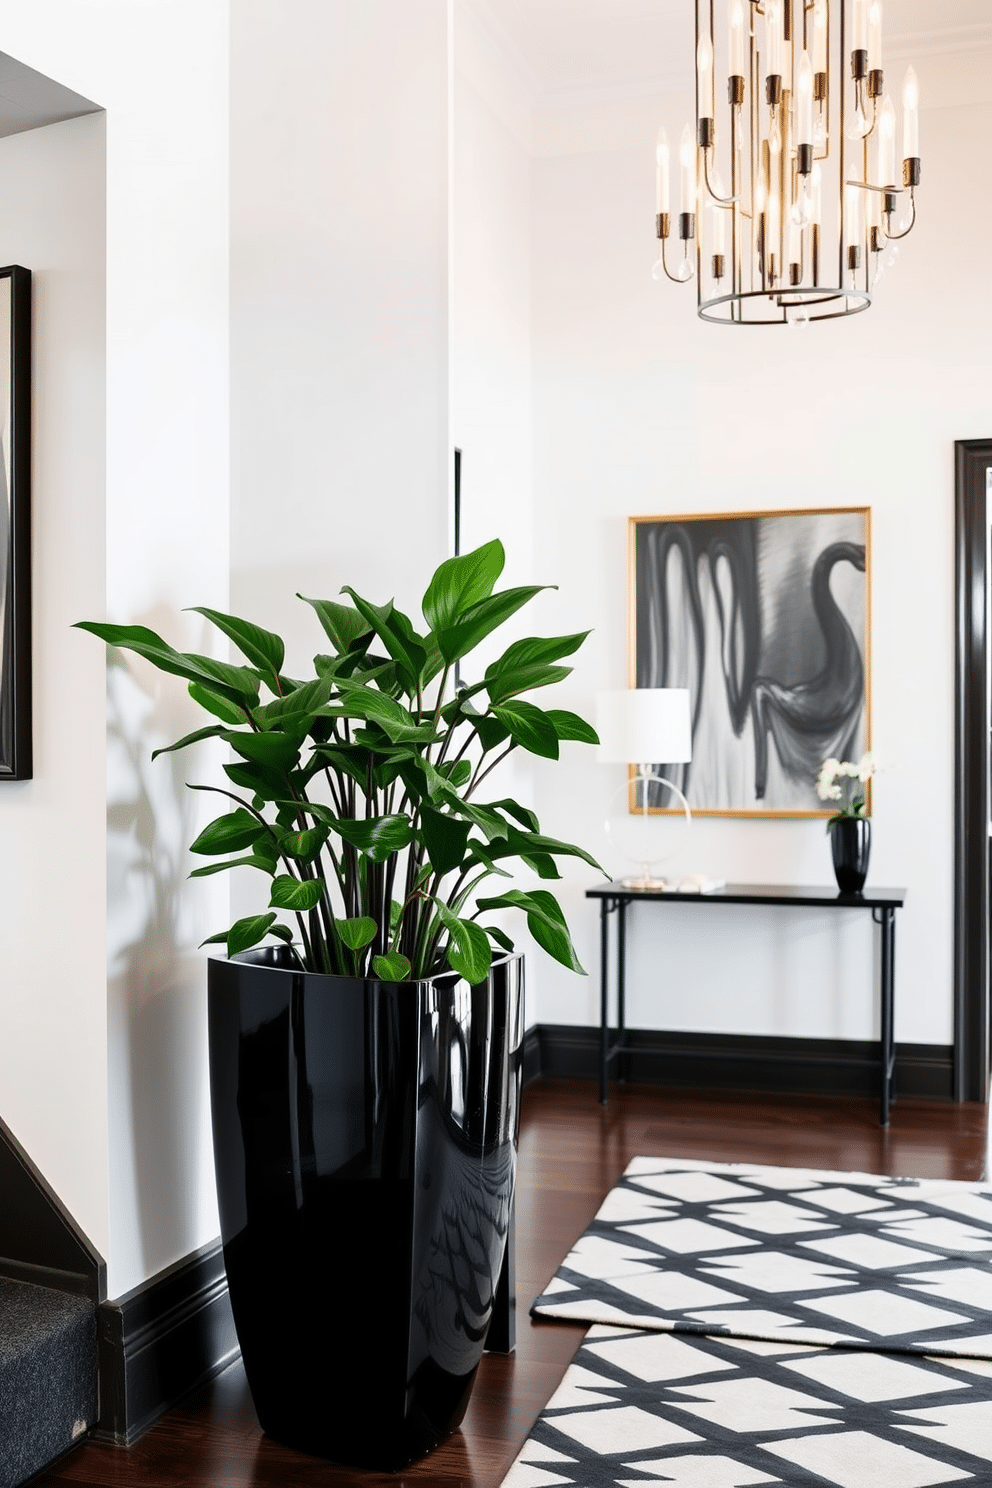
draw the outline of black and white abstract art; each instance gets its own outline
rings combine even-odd
[[[30,489],[31,277],[29,270],[13,266],[0,269],[0,779],[23,780],[32,776],[31,701]]]
[[[682,790],[695,813],[775,815],[824,815],[814,787],[820,766],[826,758],[859,759],[869,744],[869,508],[693,517],[635,517],[630,521],[634,682],[639,687],[688,687],[692,709],[693,757],[689,764],[653,763]],[[652,809],[671,809],[661,787]]]

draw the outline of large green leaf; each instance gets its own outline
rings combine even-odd
[[[342,590],[350,595],[358,611],[374,629],[395,662],[402,682],[409,694],[415,692],[426,663],[426,649],[414,632],[408,617],[396,610],[392,602],[384,606],[376,606],[365,600],[347,585]]]
[[[176,751],[199,742],[209,739],[222,736],[226,733],[223,725],[213,725],[198,730],[187,735],[170,745],[154,750],[151,756],[152,760],[163,754]]]
[[[211,936],[201,942],[201,946],[221,943],[226,945],[229,957],[252,947],[263,939],[272,929],[277,916],[273,913],[268,913],[246,917],[238,920],[228,930]]]
[[[272,730],[264,733],[235,732],[231,731],[224,734],[225,739],[240,756],[251,763],[258,764],[279,774],[285,774],[298,763],[300,751],[300,739],[294,735]]]
[[[298,880],[289,875],[281,875],[273,879],[270,898],[270,907],[287,909],[297,912],[306,912],[315,908],[320,901],[324,886],[322,880],[316,879]]]
[[[447,958],[449,966],[473,985],[482,982],[490,969],[492,954],[489,940],[484,930],[472,922],[459,919],[445,904],[435,898],[437,913],[449,936]]]
[[[393,814],[372,818],[366,818],[354,820],[335,818],[333,823],[334,829],[345,841],[375,862],[380,862],[409,845],[412,838],[412,825],[410,817],[404,814]]]
[[[485,683],[492,704],[496,704],[525,692],[560,683],[571,674],[572,668],[553,665],[535,664],[529,666],[503,670],[495,673]]]
[[[514,943],[510,937],[499,927],[486,925],[481,927],[490,938],[505,951],[511,955],[514,951]]]
[[[261,801],[277,801],[287,796],[287,781],[285,777],[258,765],[246,762],[226,763],[222,768],[229,780],[241,789],[249,791]]]
[[[562,636],[550,637],[527,637],[511,644],[503,655],[490,665],[485,672],[487,680],[500,671],[510,671],[529,666],[555,663],[577,651],[591,632],[587,631]]]
[[[528,927],[536,942],[556,960],[577,973],[586,975],[574,950],[562,910],[556,899],[549,891],[538,889],[527,891],[513,889],[500,895],[478,900],[478,910],[512,907],[522,909],[526,914]]]
[[[562,876],[551,856],[544,853],[536,852],[521,854],[521,862],[543,880],[560,880]]]
[[[285,856],[301,862],[311,862],[317,857],[328,836],[329,828],[323,824],[315,827],[297,831],[278,831],[279,850]]]
[[[504,839],[508,836],[509,828],[505,820],[495,811],[485,805],[460,799],[454,791],[446,791],[444,796],[453,811],[463,816],[481,828],[488,841]]]
[[[431,866],[437,874],[444,875],[462,866],[471,824],[468,820],[437,811],[425,804],[421,809],[420,817],[421,831]]]
[[[607,876],[601,866],[586,850],[573,844],[538,833],[521,832],[513,827],[504,843],[493,844],[492,855],[496,858],[504,858],[508,856],[526,856],[536,854],[549,854],[553,856],[571,856],[579,858],[597,871]]]
[[[230,701],[238,703],[246,701],[252,705],[258,700],[258,679],[249,670],[195,655],[178,652],[151,629],[138,625],[131,626],[83,621],[76,623],[76,627],[93,634],[110,645],[129,650],[149,661],[160,670],[203,685]]]
[[[283,697],[274,699],[258,711],[258,717],[267,727],[294,718],[308,719],[316,715],[326,705],[335,685],[333,677],[327,676],[303,684]]]
[[[190,846],[190,851],[198,854],[213,855],[235,852],[250,847],[266,830],[264,824],[259,822],[251,813],[241,807],[216,819],[203,829]]]
[[[285,644],[279,636],[248,621],[206,607],[194,606],[193,611],[202,615],[229,637],[251,664],[277,681],[285,658]]]
[[[508,727],[497,719],[488,715],[472,716],[470,721],[478,736],[484,752],[491,751],[510,737],[510,731]]]
[[[191,698],[206,711],[219,718],[228,725],[236,725],[245,724],[247,715],[243,707],[230,701],[225,697],[208,687],[196,682],[189,682],[188,691]]]
[[[328,715],[363,719],[377,724],[392,742],[415,741],[429,744],[439,737],[429,725],[420,724],[403,705],[374,688],[361,682],[341,679],[338,684],[340,696],[337,706],[327,710]]]
[[[483,640],[547,586],[524,586],[506,590],[479,601],[436,635],[442,657],[449,664],[464,657]]]
[[[476,603],[490,596],[505,564],[505,555],[502,543],[497,540],[488,543],[468,554],[452,558],[441,564],[433,576],[423,600],[422,611],[429,627],[435,632],[447,629],[455,619]]]
[[[535,832],[540,830],[538,818],[531,809],[523,806],[508,797],[486,803],[492,808],[500,810],[512,817],[526,829]]]
[[[409,979],[411,971],[411,962],[400,953],[394,952],[387,955],[380,955],[373,957],[372,968],[375,975],[380,981],[395,982],[401,982]]]
[[[299,594],[300,598],[313,607],[328,638],[339,654],[347,653],[362,637],[371,637],[374,629],[365,618],[352,607],[335,602],[315,599]]]
[[[508,730],[515,743],[539,756],[556,759],[560,756],[557,732],[545,713],[533,704],[518,700],[493,708],[494,715]]]
[[[362,916],[337,921],[337,932],[343,944],[352,951],[359,951],[371,944],[377,933],[378,927],[376,921],[370,917]]]
[[[545,712],[555,727],[559,740],[572,740],[597,746],[600,742],[599,737],[595,729],[577,714],[566,710],[550,709]]]
[[[487,869],[489,873],[505,877],[513,877],[508,871],[498,866],[493,857],[482,845],[477,839],[472,839],[467,845],[468,855],[475,861]]]

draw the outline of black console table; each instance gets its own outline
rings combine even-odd
[[[874,922],[880,926],[880,999],[881,1125],[888,1125],[895,1057],[893,1018],[895,911],[905,903],[906,891],[901,888],[870,889],[861,894],[842,894],[832,889],[753,884],[728,885],[709,894],[683,893],[628,887],[617,881],[587,891],[586,897],[600,900],[601,934],[601,999],[600,1102],[606,1104],[609,1065],[617,1056],[632,1049],[625,1033],[625,963],[626,913],[631,902],[674,903],[681,906],[762,905],[802,908],[817,907],[870,910]],[[617,914],[616,960],[617,968],[617,1027],[613,1038],[608,1016],[609,915]]]

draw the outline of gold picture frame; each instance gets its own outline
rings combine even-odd
[[[871,507],[834,507],[630,517],[628,523],[629,686],[688,686],[693,723],[693,761],[686,766],[652,762],[684,792],[696,816],[772,818],[828,818],[836,809],[815,796],[816,773],[826,757],[858,759],[871,742]],[[682,808],[661,804],[667,792],[663,786],[649,796],[648,812],[666,815]],[[643,811],[644,805],[632,784],[630,810]],[[870,781],[865,810],[871,812]]]

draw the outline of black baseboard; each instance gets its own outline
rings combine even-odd
[[[0,1275],[90,1298],[96,1304],[106,1295],[106,1264],[8,1127],[0,1120]]]
[[[870,1041],[833,1040],[632,1030],[626,1036],[633,1049],[615,1058],[610,1067],[611,1080],[622,1072],[631,1083],[769,1092],[877,1096],[881,1087],[878,1044]],[[527,1033],[539,1048],[539,1074],[544,1077],[598,1079],[600,1038],[599,1027],[538,1024]],[[953,1100],[953,1048],[941,1045],[896,1044],[895,1092],[907,1098]]]
[[[541,1050],[538,1028],[534,1026],[525,1032],[523,1051],[523,1067],[522,1082],[524,1087],[541,1076],[542,1071]]]
[[[93,1435],[98,1439],[129,1447],[164,1412],[192,1389],[232,1362],[239,1354],[220,1240],[173,1265],[122,1297],[102,1303],[97,1312],[99,1359],[99,1419]]]

